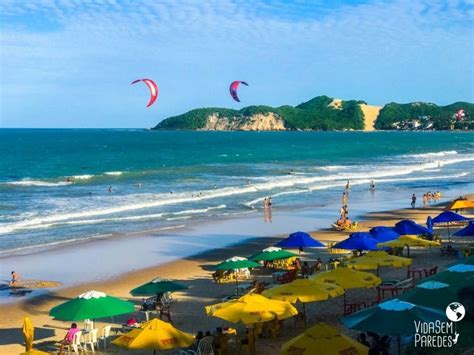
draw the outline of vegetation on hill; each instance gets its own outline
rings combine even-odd
[[[384,106],[379,113],[375,125],[376,129],[390,130],[399,129],[434,129],[438,130],[461,129],[474,129],[473,115],[474,111],[474,104],[463,102],[457,102],[450,105],[440,106],[430,103],[415,102],[406,104],[390,103]],[[463,108],[465,116],[461,119],[456,118],[456,113]]]
[[[272,113],[279,116],[283,121],[287,129],[294,130],[332,130],[355,129],[359,130],[364,128],[364,117],[359,105],[363,101],[342,101],[340,108],[335,108],[329,105],[334,99],[326,96],[320,96],[314,98],[295,107],[291,106],[283,106],[276,108],[261,105],[257,106],[250,106],[237,110],[222,108],[204,108],[192,110],[184,114],[168,118],[159,123],[154,129],[185,130],[190,130],[203,129],[206,125],[208,117],[214,115],[221,118],[226,118],[234,120],[244,120],[254,115],[261,114],[266,115]]]

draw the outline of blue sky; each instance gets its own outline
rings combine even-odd
[[[460,1],[414,0],[388,1],[267,1],[217,0],[209,1],[55,0],[19,1],[1,0],[0,5],[0,91],[0,127],[151,127],[164,118],[198,107],[213,106],[236,108],[254,104],[278,105],[289,104],[294,105],[319,95],[348,99],[362,99],[372,104],[382,105],[388,102],[426,101],[443,104],[459,101],[474,101],[473,38],[474,0]],[[158,101],[150,108],[145,108],[149,93],[144,84],[131,86],[130,81],[144,77],[155,79],[161,89]],[[228,93],[228,84],[234,80],[245,80],[251,85],[240,90],[241,104],[233,102]]]

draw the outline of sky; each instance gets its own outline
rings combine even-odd
[[[427,101],[442,104],[464,101],[474,102],[474,1],[401,0],[397,1],[289,0],[158,0],[154,1],[112,0],[1,0],[0,5],[0,128],[150,128],[165,118],[199,107],[225,107],[238,109],[250,105],[296,105],[319,95],[345,99],[360,99],[376,105],[397,102]],[[150,95],[144,83],[129,85],[134,79],[151,78],[159,85],[159,98],[153,106],[145,108]],[[233,102],[227,89],[233,80],[246,80],[250,85],[239,90],[241,103]]]

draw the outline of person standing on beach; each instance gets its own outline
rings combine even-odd
[[[108,190],[111,194],[112,190],[112,186],[109,186]]]
[[[375,185],[374,180],[371,180],[370,186],[370,190],[375,190]]]
[[[413,193],[411,201],[411,206],[414,210],[416,203],[416,195]]]
[[[9,284],[11,287],[19,285],[18,284],[20,279],[18,273],[17,273],[14,271],[12,271],[11,274],[11,279],[9,283]]]
[[[346,190],[349,190],[350,186],[350,181],[348,180],[346,184],[346,188],[345,186]]]
[[[346,192],[343,192],[342,195],[342,204],[343,206],[347,204],[347,196]]]

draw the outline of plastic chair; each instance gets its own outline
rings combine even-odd
[[[68,354],[71,354],[71,350],[76,354],[78,354],[80,349],[81,353],[82,351],[83,353],[84,349],[81,342],[82,335],[82,331],[79,331],[75,333],[73,338],[73,342],[70,344],[65,345],[66,351],[67,349]]]
[[[89,331],[93,329],[94,327],[93,321],[89,319],[85,319],[84,322],[84,328],[83,326],[84,331]]]
[[[102,329],[101,335],[98,340],[102,340],[103,342],[103,348],[106,349],[107,345],[107,340],[110,335],[111,330],[112,326],[110,325],[106,326],[105,325]],[[99,342],[97,342],[98,347],[99,349]]]
[[[188,354],[199,355],[214,355],[214,351],[213,346],[214,339],[212,336],[208,336],[203,338],[199,341],[199,344],[196,351],[188,349],[188,351],[187,349]]]
[[[94,343],[95,344],[99,343],[97,337],[98,329],[92,329],[92,330],[84,335],[84,351],[87,351],[87,347],[89,344],[91,348],[91,352],[94,353],[95,351]]]

